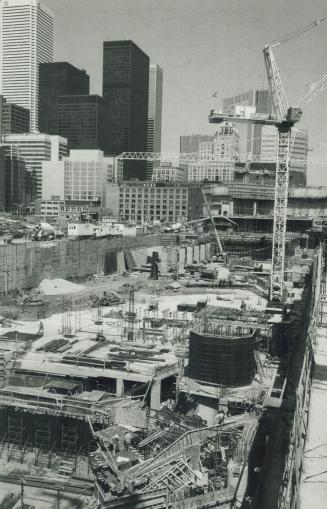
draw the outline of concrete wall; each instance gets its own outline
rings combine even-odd
[[[177,246],[177,236],[171,236],[172,246],[162,245],[160,235],[150,235],[152,236],[128,237],[112,239],[75,240],[71,239],[49,242],[30,242],[7,245],[0,245],[0,294],[5,294],[18,288],[26,289],[38,286],[43,279],[50,279],[59,278],[73,280],[93,274],[106,273],[104,274],[122,273],[125,268],[124,250],[129,250],[137,265],[144,265],[147,260],[147,256],[151,256],[153,251],[157,251],[160,259],[159,268],[162,275],[166,275],[170,268],[178,268],[179,273],[183,273],[185,265],[192,264],[194,260],[199,261],[201,252],[201,260],[208,260],[210,256],[210,243],[191,246]]]
[[[123,260],[121,252],[125,249],[149,248],[160,245],[160,238],[156,235],[131,238],[80,240],[64,240],[52,242],[29,242],[20,244],[0,245],[0,293],[6,293],[14,290],[18,287],[23,289],[37,286],[44,278],[58,278],[71,279],[97,273],[122,271]]]

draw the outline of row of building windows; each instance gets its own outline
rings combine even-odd
[[[133,191],[125,190],[125,192],[121,190],[120,192],[120,196],[121,196],[125,195],[126,197],[130,196],[135,197],[136,195],[140,196],[153,195],[158,195],[162,194],[165,195],[167,194],[179,196],[181,194],[185,196],[187,195],[187,190],[182,190],[182,193],[179,189],[172,191],[173,190],[161,189],[153,189],[149,190],[143,190],[145,191],[138,190],[138,192]]]
[[[152,203],[150,206],[144,205],[143,207],[141,206],[136,206],[136,204],[132,204],[131,203],[130,208],[135,209],[135,208],[147,210],[149,207],[149,209],[153,209],[156,208],[157,210],[161,210],[159,209],[165,210],[167,209],[167,205],[158,205],[157,203],[156,207]],[[186,210],[187,208],[186,204],[178,207],[174,207],[174,208],[175,211],[180,210]],[[120,208],[126,207],[128,205],[126,204],[120,204]]]

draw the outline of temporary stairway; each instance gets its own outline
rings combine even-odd
[[[222,432],[233,429],[242,428],[249,421],[248,417],[242,415],[225,419],[224,426],[218,425],[188,431],[178,438],[172,443],[165,448],[157,455],[147,460],[143,463],[132,468],[129,472],[133,472],[137,476],[142,476],[151,471],[163,462],[164,464],[169,458],[173,457],[177,458],[185,454],[185,448],[194,445],[202,443],[209,438],[216,436],[218,432]]]
[[[136,267],[136,263],[134,258],[132,254],[130,249],[126,249],[125,251],[124,249],[124,254],[125,264],[126,270],[132,270]]]

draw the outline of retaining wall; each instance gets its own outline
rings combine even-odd
[[[161,244],[159,235],[111,239],[76,240],[68,239],[51,242],[27,242],[0,246],[0,293],[7,293],[18,288],[24,289],[37,286],[44,278],[57,278],[72,279],[102,272],[109,273],[120,272],[122,263],[122,252],[126,249],[136,250],[154,247]],[[176,242],[177,238],[171,239]]]

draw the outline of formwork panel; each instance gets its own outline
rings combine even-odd
[[[190,376],[196,380],[229,387],[238,387],[248,385],[253,381],[256,367],[254,353],[254,335],[237,337],[239,336],[217,337],[192,331],[190,333],[189,356],[189,362]]]

